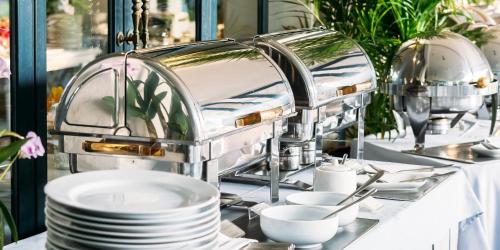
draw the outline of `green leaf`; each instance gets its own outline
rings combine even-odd
[[[174,91],[172,91],[171,104],[170,109],[170,113],[173,114],[178,113],[176,112],[181,112],[182,110],[181,100],[177,93]]]
[[[167,91],[163,91],[165,92],[162,92],[157,95],[155,95],[152,99],[152,104],[156,105],[157,106],[159,105],[161,101],[165,98],[168,92]]]
[[[151,72],[148,76],[147,80],[145,81],[144,88],[144,101],[147,106],[149,106],[156,90],[158,86],[160,81],[159,77],[155,72]]]
[[[102,100],[106,106],[112,109],[113,110],[115,110],[115,103],[116,105],[115,99],[111,96],[106,96],[102,98]]]
[[[127,77],[127,80],[128,84],[134,86],[136,88],[140,87],[138,86],[144,83],[143,81],[139,80],[134,80],[130,78]]]
[[[179,112],[175,113],[175,123],[178,125],[179,131],[180,134],[185,135],[187,134],[189,127],[189,121],[185,114],[182,112]]]
[[[131,116],[136,117],[138,117],[145,120],[146,118],[144,114],[141,109],[138,108],[133,106],[129,106],[127,107],[127,111]]]
[[[12,142],[7,146],[0,149],[0,163],[4,162],[5,161],[18,153],[22,145],[24,145],[29,139],[30,138],[25,138],[27,139],[17,140]]]
[[[127,105],[130,106],[135,107],[137,102],[137,105],[139,105],[139,108],[145,112],[145,110],[147,107],[144,103],[144,101],[141,96],[138,90],[138,88],[132,85],[128,85],[127,92]]]
[[[2,215],[2,220],[6,222],[11,232],[13,241],[16,242],[18,241],[18,234],[16,225],[12,216],[5,204],[1,201],[0,202],[0,208]],[[3,233],[2,236],[3,238]]]
[[[147,111],[147,119],[150,120],[154,119],[154,118],[156,115],[158,111],[158,106],[156,105],[150,105]]]

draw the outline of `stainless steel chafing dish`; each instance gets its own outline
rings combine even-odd
[[[482,51],[486,57],[489,63],[493,73],[497,80],[500,75],[500,27],[495,26],[491,27],[485,28],[486,43],[481,46]]]
[[[278,198],[278,139],[286,128],[286,118],[294,114],[295,104],[289,83],[277,65],[257,49],[231,40],[138,50],[126,53],[112,54],[91,63],[79,72],[71,81],[65,90],[58,108],[54,133],[60,135],[61,151],[69,154],[71,171],[127,167],[164,170],[202,178],[215,185],[219,185],[219,176],[236,170],[241,167],[268,159],[271,172],[271,193],[273,201]]]
[[[366,53],[351,39],[335,31],[319,28],[315,29],[299,30],[275,33],[257,36],[253,40],[253,45],[264,50],[280,67],[284,72],[288,79],[294,95],[296,108],[298,115],[288,120],[288,131],[280,139],[280,166],[282,177],[291,174],[308,166],[314,166],[322,161],[322,150],[323,136],[355,124],[358,124],[358,152],[357,157],[363,158],[364,118],[364,109],[370,101],[371,94],[376,88],[375,71]],[[240,175],[249,177],[248,172]]]
[[[487,60],[478,47],[462,36],[451,32],[443,32],[434,37],[426,39],[413,39],[403,44],[396,54],[391,68],[392,80],[386,91],[393,96],[393,108],[401,114],[406,111],[416,140],[414,148],[418,151],[424,147],[426,132],[444,134],[459,121],[466,112],[476,112],[483,104],[485,96],[496,94],[498,87],[497,82],[494,78]]]
[[[496,26],[491,27],[485,27],[483,28],[486,41],[480,48],[486,57],[492,70],[494,77],[498,81],[500,74],[500,27]],[[492,105],[491,110],[495,112],[499,104],[500,100],[497,100],[496,105]],[[491,98],[486,98],[486,102],[489,104],[493,104]],[[481,116],[489,117],[489,113],[487,112],[480,113],[483,115]],[[486,111],[488,109],[483,109]]]

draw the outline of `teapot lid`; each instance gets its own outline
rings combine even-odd
[[[329,162],[325,162],[318,168],[323,171],[340,172],[344,172],[351,171],[354,169],[349,165],[353,165],[351,164],[346,164],[350,162],[346,162],[345,164],[340,164],[337,159],[333,159]]]

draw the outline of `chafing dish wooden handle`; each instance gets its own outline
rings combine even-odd
[[[98,142],[88,141],[82,142],[82,149],[87,152],[99,153],[106,154],[123,155],[142,156],[165,156],[165,150],[155,145],[132,144],[122,143]]]
[[[486,88],[490,83],[490,79],[487,77],[480,77],[476,83],[475,87],[476,86],[478,88]]]
[[[366,83],[361,83],[350,86],[348,86],[341,88],[338,91],[337,89],[337,94],[338,96],[342,96],[354,93],[363,91],[368,90],[372,87],[372,82],[364,82]]]
[[[264,111],[257,112],[246,115],[235,120],[235,125],[238,129],[239,128],[246,126],[257,124],[265,121],[272,120],[276,118],[281,116],[283,114],[283,110],[281,106],[276,108]]]

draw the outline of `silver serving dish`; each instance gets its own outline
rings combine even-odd
[[[391,68],[392,80],[385,91],[393,96],[393,106],[396,111],[401,114],[406,111],[416,139],[415,149],[418,150],[424,147],[426,130],[429,133],[444,133],[456,124],[466,112],[476,112],[483,104],[485,96],[496,94],[498,90],[498,84],[494,78],[490,67],[486,58],[478,47],[462,36],[451,32],[443,32],[436,36],[426,39],[413,39],[403,44],[396,54]]]
[[[286,128],[286,119],[294,114],[295,106],[292,92],[288,81],[276,64],[258,49],[233,41],[221,41],[146,49],[108,55],[89,64],[74,77],[66,88],[57,111],[54,133],[60,135],[61,150],[70,156],[70,167],[73,172],[109,168],[138,168],[170,171],[204,179],[215,185],[219,185],[219,176],[257,162],[269,159],[272,199],[278,199],[278,139]]]
[[[500,27],[496,26],[485,29],[486,43],[481,46],[482,51],[486,57],[489,63],[493,73],[497,80],[500,75]]]
[[[280,155],[299,157],[299,161],[289,161],[281,165],[281,170],[294,170],[317,164],[322,162],[323,136],[350,126],[354,124],[358,125],[358,157],[363,158],[364,130],[364,110],[372,98],[370,94],[376,89],[376,80],[374,68],[368,57],[361,47],[351,39],[337,32],[321,28],[274,33],[258,36],[253,39],[254,46],[263,49],[280,67],[288,78],[294,95],[296,108],[298,115],[288,120],[288,131],[280,139]],[[300,148],[298,156],[296,152],[296,148]]]
[[[462,14],[458,15],[452,15],[448,17],[457,24],[469,23],[468,22],[472,21],[476,24],[483,24],[489,26],[495,26],[496,22],[494,18],[487,13],[487,10],[482,8],[482,6],[475,6],[467,5],[469,6],[465,6],[459,7],[459,11],[463,12],[465,15]]]
[[[483,31],[484,29],[484,34],[487,41],[480,47],[483,53],[486,57],[489,63],[495,78],[498,81],[500,74],[500,27],[496,26],[492,26],[490,27],[484,26]],[[490,105],[492,101],[491,98],[486,98],[486,102]],[[497,108],[500,101],[500,100],[497,100]],[[489,115],[489,112],[484,114]]]

